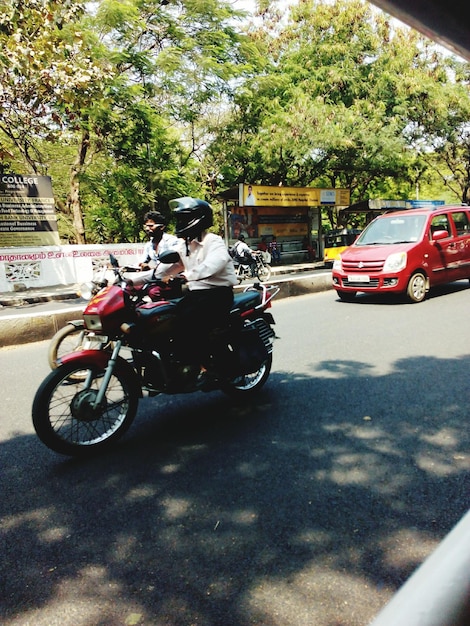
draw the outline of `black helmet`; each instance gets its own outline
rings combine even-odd
[[[239,241],[243,241],[244,243],[245,239],[245,236],[243,234],[239,234],[238,239]]]
[[[176,218],[176,227],[175,232],[177,236],[186,239],[193,239],[199,236],[205,230],[213,225],[213,216],[212,209],[209,203],[200,199],[188,197],[183,197],[169,201],[169,205],[173,212]]]

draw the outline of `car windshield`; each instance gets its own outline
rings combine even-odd
[[[379,217],[369,224],[357,240],[355,246],[368,245],[388,245],[400,243],[410,243],[418,241],[421,236],[426,220],[426,215],[416,215],[396,216],[392,215]]]

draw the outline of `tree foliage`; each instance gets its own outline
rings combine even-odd
[[[165,6],[158,0],[99,0],[93,3],[45,0],[5,1],[0,20],[0,167],[54,174],[61,236],[70,242],[139,240],[142,215],[151,206],[167,212],[169,198],[191,194],[216,199],[217,190],[240,182],[350,188],[353,201],[373,197],[411,197],[418,188],[448,189],[448,197],[469,201],[470,163],[468,65],[438,51],[436,46],[408,28],[402,27],[363,0],[297,0],[286,15],[275,0],[260,0],[252,20],[234,10],[231,2],[220,0],[172,0]]]

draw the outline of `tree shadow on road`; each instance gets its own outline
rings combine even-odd
[[[230,626],[267,625],[362,626],[368,622],[467,510],[470,484],[467,375],[470,357],[455,359],[405,359],[395,363],[393,372],[376,376],[368,364],[355,361],[312,363],[310,374],[274,373],[260,396],[247,404],[235,404],[219,392],[143,400],[134,427],[116,448],[99,458],[73,461],[49,452],[35,437],[21,435],[1,444],[2,592],[0,620],[5,626],[33,624],[114,625],[126,624]]]

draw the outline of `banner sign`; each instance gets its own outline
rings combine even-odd
[[[230,213],[230,237],[235,239],[241,234],[249,238],[256,238],[267,235],[286,236],[297,236],[302,237],[306,235],[308,231],[308,211],[307,207],[292,209],[289,211],[284,207],[265,207],[259,208],[253,207],[237,208]]]
[[[0,247],[33,247],[45,245],[60,245],[51,178],[46,176],[8,174],[0,174]]]
[[[92,280],[93,274],[93,265],[96,260],[108,258],[111,253],[117,258],[121,267],[128,266],[135,266],[140,262],[144,249],[144,243],[132,244],[121,244],[42,246],[32,248],[22,247],[0,248],[0,292],[14,291],[16,284],[23,284],[26,288],[59,285],[71,285]]]
[[[293,187],[271,186],[253,185],[239,184],[239,206],[256,206],[273,207],[277,206],[290,207],[344,206],[348,206],[350,202],[350,193],[349,189],[325,189],[305,187]]]
[[[443,206],[446,202],[443,200],[406,200],[407,208],[429,208],[437,206]]]

